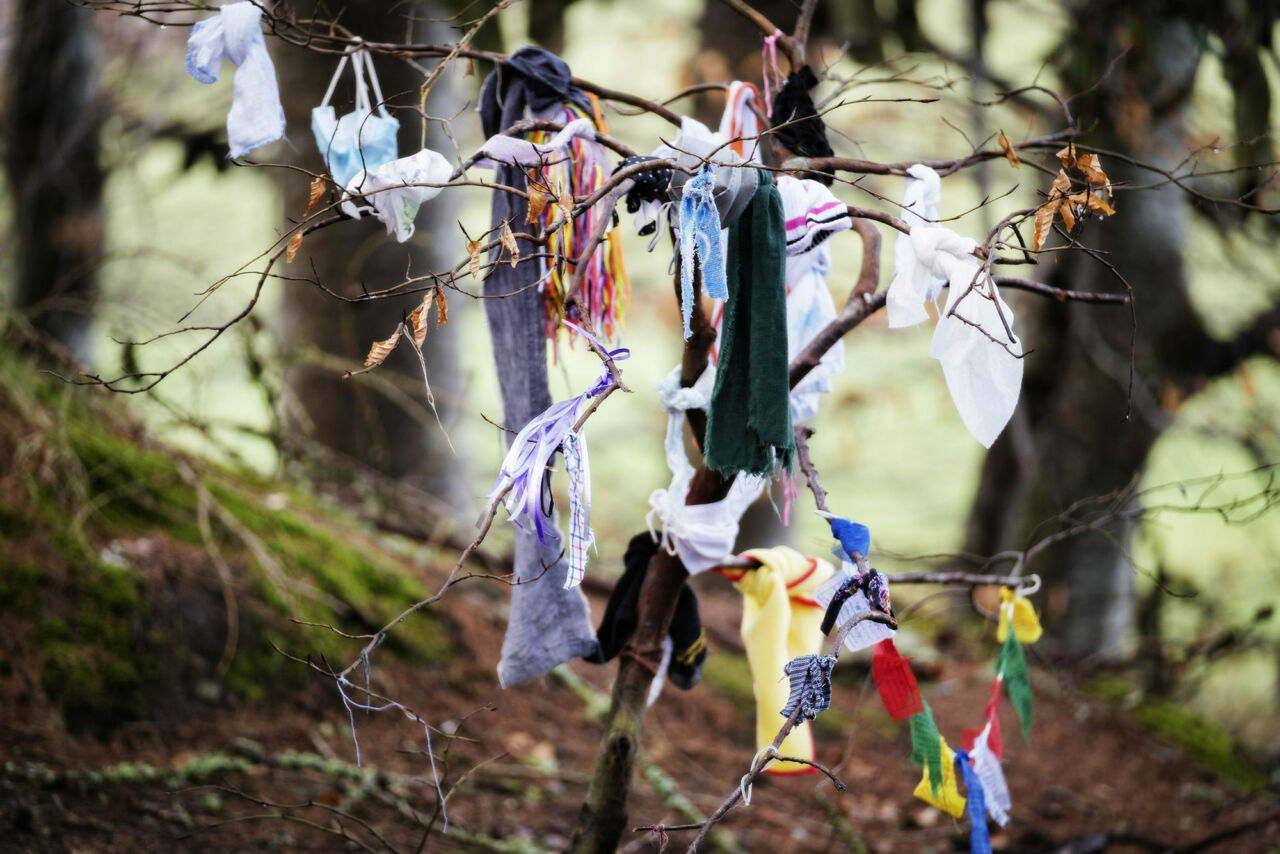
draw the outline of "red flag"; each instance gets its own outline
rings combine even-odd
[[[875,645],[872,663],[872,675],[881,698],[889,714],[896,720],[903,720],[921,712],[924,708],[916,680],[907,660],[898,653],[892,639],[886,639]]]
[[[990,698],[986,706],[984,727],[962,730],[962,737],[965,750],[972,751],[975,741],[987,724],[991,725],[988,737],[988,747],[998,760],[1002,755],[1002,740],[998,714],[1001,680],[997,679],[993,684]]]

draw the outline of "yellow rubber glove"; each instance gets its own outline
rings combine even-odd
[[[760,561],[761,568],[736,574],[725,573],[745,597],[741,632],[753,678],[757,710],[757,745],[762,747],[771,743],[784,721],[779,713],[789,698],[789,683],[784,674],[783,666],[798,655],[820,653],[823,637],[820,626],[824,610],[811,598],[814,591],[836,572],[830,562],[807,557],[788,547],[747,551],[744,556]],[[803,722],[790,733],[779,749],[780,755],[814,759],[813,742],[808,722]],[[776,762],[767,769],[769,774],[788,775],[815,772],[812,767],[796,763]]]
[[[1019,642],[1023,644],[1032,644],[1039,640],[1043,633],[1038,617],[1030,602],[1026,597],[1018,596],[1013,588],[1003,587],[1001,591],[1001,604],[999,610],[999,619],[997,631],[997,639],[1001,644],[1007,639],[1009,623],[1012,622],[1014,633]]]
[[[914,796],[958,818],[963,815],[967,799],[959,793],[955,770],[955,752],[948,746],[944,737],[939,736],[943,761],[942,772],[942,784],[935,796],[929,778],[928,767],[924,769],[922,780],[914,790]]]

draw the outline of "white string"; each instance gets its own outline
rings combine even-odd
[[[753,786],[752,777],[757,773],[766,769],[778,756],[777,750],[771,743],[760,748],[753,758],[749,772],[741,777],[739,791],[745,807],[750,805]],[[757,764],[760,762],[762,755],[770,755],[764,765],[757,768]]]

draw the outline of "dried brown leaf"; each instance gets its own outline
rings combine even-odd
[[[1064,169],[1073,167],[1076,163],[1076,153],[1074,143],[1070,143],[1055,154],[1061,162]]]
[[[467,245],[467,250],[469,257],[469,262],[468,266],[469,272],[472,277],[478,278],[481,269],[480,250],[482,245],[480,241],[469,241]]]
[[[1109,192],[1111,188],[1109,179],[1101,166],[1098,155],[1093,153],[1079,156],[1076,161],[1077,168],[1083,173],[1090,184],[1097,185],[1103,185]]]
[[[1017,154],[1008,138],[1002,130],[998,136],[997,141],[1007,160],[1014,169],[1020,169],[1020,162]]]
[[[1062,202],[1058,199],[1051,199],[1037,209],[1035,217],[1035,226],[1033,238],[1033,250],[1039,250],[1043,245],[1051,229],[1055,213]]]
[[[1067,195],[1071,187],[1071,181],[1064,169],[1060,169],[1059,173],[1055,178],[1050,190],[1049,197],[1050,200],[1061,198]]]
[[[519,257],[519,249],[513,232],[509,224],[504,222],[500,237],[501,244],[509,253],[511,266],[515,267]]]
[[[436,326],[448,323],[448,308],[446,296],[443,288],[437,287],[434,294],[434,300],[437,312]]]
[[[556,199],[556,204],[561,210],[566,217],[570,217],[574,208],[574,201],[572,193],[566,190],[562,190],[558,195]]]
[[[394,349],[400,339],[404,327],[401,324],[390,338],[373,344],[364,362],[366,368],[380,365]]]
[[[431,292],[425,292],[421,304],[410,313],[409,317],[412,327],[413,339],[420,350],[424,344],[428,329],[427,318],[432,301]]]
[[[535,189],[531,189],[529,195],[529,200],[528,209],[525,222],[528,224],[534,224],[538,222],[547,203],[547,197],[542,191]]]
[[[1071,201],[1089,210],[1104,216],[1110,216],[1115,213],[1114,209],[1103,199],[1098,195],[1092,192],[1086,193],[1078,193],[1074,194],[1070,197]]]
[[[465,70],[464,77],[470,77],[474,76],[474,67],[473,60],[470,56],[465,59]]]
[[[1074,197],[1070,200],[1059,202],[1058,212],[1062,219],[1064,227],[1069,233],[1075,228],[1076,220],[1074,205]]]
[[[316,203],[321,199],[324,194],[325,188],[325,180],[321,177],[316,177],[311,183],[309,191],[309,199],[308,204],[304,213],[304,217],[310,214]]]
[[[287,245],[285,258],[287,263],[292,263],[303,242],[303,232],[299,230],[293,234]]]

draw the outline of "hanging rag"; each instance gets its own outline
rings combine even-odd
[[[892,639],[886,639],[875,644],[872,663],[872,677],[886,710],[894,720],[905,720],[923,711],[923,702],[916,679],[910,668],[908,659],[900,655]]]
[[[815,592],[814,597],[824,611],[819,629],[825,633],[833,629],[840,633],[859,614],[873,609],[892,615],[889,599],[889,589],[887,577],[872,568],[865,574],[858,574],[853,564],[846,562]],[[844,646],[853,653],[893,637],[894,629],[887,625],[864,619],[853,626],[845,637]]]
[[[536,142],[499,133],[489,138],[481,147],[474,165],[479,168],[495,168],[500,164],[511,164],[529,167],[550,165],[554,160],[567,157],[566,148],[575,137],[595,141],[597,131],[591,119],[583,117],[572,120],[546,142]]]
[[[596,653],[597,641],[585,596],[580,587],[565,589],[570,564],[563,552],[554,512],[540,510],[542,526],[547,533],[542,542],[532,524],[515,530],[514,577],[507,631],[498,668],[499,681],[505,688],[539,675],[564,662]],[[548,385],[543,297],[536,286],[543,273],[542,267],[529,259],[514,265],[494,263],[483,285],[488,298],[484,302],[504,412],[504,426],[514,434],[553,404]],[[500,67],[486,81],[482,91],[481,114],[486,134],[490,136],[524,118],[532,99],[542,103],[543,85],[530,76]],[[492,199],[491,225],[497,231],[507,222],[524,223],[527,212],[527,199],[510,193],[495,192]],[[496,182],[524,191],[528,180],[522,168],[503,165],[496,171]],[[526,241],[520,251],[525,260],[543,249]],[[553,58],[563,69],[563,78],[567,86],[569,68],[547,52],[528,49]],[[504,71],[501,105],[496,95]]]
[[[693,284],[696,270],[700,273],[703,290],[709,298],[724,299],[728,296],[721,240],[720,221],[713,194],[716,181],[714,165],[708,163],[703,166],[695,176],[683,185],[679,216],[680,238],[681,305],[683,336],[686,341],[691,334],[690,321],[695,297]]]
[[[725,498],[717,502],[702,504],[685,504],[695,471],[684,450],[683,428],[686,412],[691,409],[706,409],[715,379],[715,369],[709,366],[692,387],[680,386],[681,368],[677,365],[657,387],[662,407],[669,415],[664,447],[667,463],[673,477],[667,488],[654,490],[649,499],[651,509],[645,518],[653,535],[668,553],[677,555],[688,572],[693,575],[720,564],[724,557],[732,552],[739,530],[739,522],[747,507],[759,497],[766,483],[765,479],[753,475],[741,474],[734,479]],[[660,538],[656,531],[656,522],[661,522]]]
[[[973,763],[973,767],[982,785],[985,795],[985,806],[990,817],[1000,826],[1006,826],[1009,820],[1009,812],[1012,807],[1010,796],[999,758],[991,749],[988,743],[990,728],[988,724],[973,742],[968,751]]]
[[[982,782],[971,763],[971,757],[965,750],[955,751],[954,760],[957,772],[964,781],[967,795],[967,804],[971,825],[971,843],[970,854],[992,854],[987,822],[988,809],[986,805],[987,795]]]
[[[658,552],[658,546],[647,532],[642,532],[631,539],[624,556],[624,571],[611,592],[597,634],[599,645],[598,654],[587,659],[597,663],[605,663],[617,656],[634,632],[637,624],[639,595],[650,561]],[[707,644],[700,618],[696,595],[687,584],[682,586],[668,633],[671,644],[671,654],[666,673],[668,679],[680,689],[689,690],[699,682],[707,653]]]
[[[924,301],[933,301],[946,283],[946,277],[936,275],[917,258],[910,234],[899,233],[894,244],[894,275],[887,294],[886,305],[889,327],[896,328],[916,325],[928,319]],[[922,164],[915,164],[907,169],[901,217],[913,230],[939,228],[938,209],[941,187],[939,175],[932,169]]]
[[[760,567],[753,570],[716,570],[733,582],[744,598],[741,632],[752,676],[757,707],[756,741],[759,747],[771,744],[780,727],[776,710],[783,708],[789,700],[788,684],[784,680],[786,663],[800,656],[819,654],[822,641],[820,625],[823,609],[812,599],[815,590],[834,574],[834,569],[829,562],[805,556],[787,546],[747,551],[743,556],[759,561]],[[813,742],[808,722],[803,722],[790,733],[779,748],[780,755],[814,759]],[[785,775],[815,773],[812,767],[796,763],[776,762],[768,768],[767,773]]]
[[[834,153],[828,140],[825,126],[814,105],[810,91],[819,82],[810,67],[806,65],[798,70],[789,74],[783,86],[774,97],[770,113],[770,122],[775,140],[796,156],[807,158],[831,157]],[[814,179],[828,186],[834,182],[834,176],[817,175]]]
[[[1029,600],[1018,590],[1008,587],[1002,587],[997,632],[997,641],[1004,643],[1007,638],[1010,624],[1019,642],[1025,644],[1037,642],[1044,632],[1035,611]]]
[[[785,275],[785,224],[780,196],[768,171],[758,171],[758,188],[740,218],[730,226],[726,257],[728,290],[717,374],[707,418],[705,464],[726,477],[741,472],[770,476],[779,468],[790,469],[795,446],[790,413],[786,338]]]
[[[1003,682],[1019,720],[1024,737],[1028,742],[1033,719],[1033,708],[1032,691],[1023,651],[1015,633],[1010,633],[1006,639],[997,660],[998,681]]]
[[[839,551],[835,552],[836,556],[843,561],[848,560],[854,561],[857,556],[868,557],[871,543],[871,535],[868,527],[860,523],[853,522],[845,518],[831,515],[827,519],[833,536],[839,543]]]
[[[944,737],[938,736],[942,760],[941,783],[935,788],[934,783],[931,779],[929,769],[925,769],[924,775],[913,793],[918,798],[958,818],[964,814],[966,799],[958,790],[955,758],[957,753],[948,746]]]
[[[759,149],[760,120],[754,108],[761,103],[760,94],[753,84],[741,81],[734,81],[726,88],[726,101],[719,126],[718,133],[722,140],[728,143],[730,149],[750,163],[760,164]]]
[[[371,55],[358,46],[341,59],[320,105],[312,109],[311,126],[316,143],[335,182],[343,187],[348,187],[359,172],[371,173],[384,164],[396,160],[398,153],[397,135],[399,127],[398,121],[387,111]],[[329,103],[348,61],[352,66],[356,83],[355,94],[355,109],[339,118]],[[370,99],[370,84],[376,101]]]
[[[387,228],[388,233],[395,235],[397,242],[404,243],[414,234],[416,220],[421,204],[434,198],[442,192],[443,187],[422,185],[443,185],[449,181],[453,169],[444,156],[430,149],[424,149],[416,154],[384,163],[368,174],[363,169],[354,176],[340,206],[341,211],[356,219],[363,213],[372,212]],[[359,205],[348,196],[351,192],[364,194],[367,205]]]
[[[1012,312],[1001,298],[994,281],[972,254],[977,243],[942,227],[913,229],[910,236],[918,262],[934,275],[948,279],[949,292],[945,310],[936,327],[929,354],[941,364],[951,398],[967,430],[988,449],[1010,419],[1017,404],[1023,373],[1022,344],[1012,332],[1014,321]]]
[[[281,104],[276,76],[259,24],[262,9],[254,3],[238,2],[222,6],[219,15],[195,23],[189,38],[185,63],[188,71],[197,81],[208,84],[216,82],[224,57],[238,66],[234,78],[232,104],[227,116],[227,127],[230,157],[237,158],[281,138],[285,130],[285,115]]]
[[[789,680],[789,696],[786,704],[779,713],[788,720],[799,706],[802,718],[811,722],[820,713],[831,706],[831,675],[837,660],[836,656],[811,654],[796,657],[784,666],[784,672]]]
[[[639,236],[653,236],[647,250],[652,252],[660,236],[658,232],[658,221],[667,202],[667,191],[671,180],[672,170],[668,168],[656,168],[634,174],[631,178],[635,186],[625,195],[626,210],[635,216],[633,222]],[[652,156],[639,155],[624,158],[619,164],[615,171],[643,162],[660,160]]]

